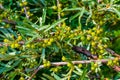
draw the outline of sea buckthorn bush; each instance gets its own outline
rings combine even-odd
[[[119,71],[115,71],[115,66],[119,66],[120,40],[120,22],[119,24],[120,18],[120,0],[0,0],[0,79],[3,80],[27,80],[25,79],[32,80],[89,80],[115,80],[119,79]],[[77,46],[85,48],[87,50],[93,55],[97,56],[97,60],[95,61],[91,58],[85,55],[81,52],[77,54],[72,48],[73,46]],[[105,49],[111,48],[113,55]],[[92,61],[86,64],[85,61]],[[74,63],[73,61],[78,61],[78,63]],[[56,64],[53,62],[58,62]],[[114,53],[117,55],[116,57]],[[101,60],[101,62],[98,61]]]

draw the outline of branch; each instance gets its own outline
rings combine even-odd
[[[5,19],[1,20],[6,23],[16,25],[16,22],[12,20]]]
[[[72,61],[73,64],[88,64],[92,62],[95,62],[93,63],[97,62],[106,63],[110,60],[114,60],[114,58],[110,58],[112,59],[108,59],[94,60],[90,60],[76,61]],[[60,66],[67,65],[68,62],[51,62],[51,66]],[[42,65],[40,65],[34,72],[28,80],[31,80],[36,73],[41,69],[46,68]],[[120,61],[120,58],[119,59]]]
[[[5,10],[5,9],[1,3],[0,5],[0,9]]]
[[[58,13],[58,21],[61,17],[60,18],[60,14],[59,7],[60,9],[59,4],[60,4],[59,0],[55,0],[57,1]],[[58,26],[60,27],[61,25],[59,22]]]
[[[87,56],[88,57],[92,58],[93,59],[97,59],[98,58],[97,55],[95,55],[91,54],[91,52],[84,48],[83,47],[73,46],[72,48],[75,52],[79,53],[83,53],[82,54]]]
[[[27,19],[29,19],[29,15],[27,14],[27,10],[25,6],[24,7],[24,11]]]
[[[113,56],[120,57],[120,55],[118,54],[114,51],[108,48],[105,50],[107,51],[113,55]]]

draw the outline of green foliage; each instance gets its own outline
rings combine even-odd
[[[77,54],[72,50],[72,46],[77,45],[85,48],[90,51],[93,55],[97,55],[99,59],[107,59],[115,57],[109,54],[106,50],[106,48],[112,48],[116,52],[120,53],[120,41],[119,37],[120,33],[119,27],[120,15],[120,5],[119,7],[120,1],[118,0],[0,0],[0,14],[1,12],[0,19],[0,80],[24,80],[30,78],[31,76],[39,65],[43,65],[44,69],[39,70],[37,74],[33,76],[33,80],[38,80],[40,79],[45,80],[49,79],[50,80],[90,80],[99,79],[103,80],[112,79],[119,79],[119,73],[115,72],[111,67],[115,65],[119,65],[119,62],[117,58],[106,65],[98,62],[89,64],[76,65],[72,63],[72,61],[79,60],[85,60],[88,58],[81,54]],[[51,62],[64,61],[68,62],[68,64],[63,66],[58,66],[52,67]],[[111,75],[104,74],[108,73]]]

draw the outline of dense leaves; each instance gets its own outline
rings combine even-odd
[[[40,79],[45,80],[49,79],[50,80],[90,80],[98,79],[102,80],[117,79],[119,78],[119,72],[115,71],[114,67],[119,66],[119,55],[120,47],[119,38],[120,32],[119,28],[120,14],[120,5],[119,7],[120,1],[118,0],[0,0],[0,80],[23,80],[27,79],[38,80]],[[96,59],[100,60],[103,59],[111,59],[107,63],[93,62],[86,64],[73,64],[72,61],[76,61]],[[52,62],[58,62],[64,61],[69,63],[66,65],[59,66],[59,64],[53,67]],[[110,48],[115,51],[118,56],[113,55],[105,49]],[[36,74],[34,71],[41,65],[43,69],[39,69]],[[32,74],[35,73],[35,75]],[[110,73],[109,74],[104,73]]]

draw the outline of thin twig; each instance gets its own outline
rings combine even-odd
[[[60,9],[59,4],[60,4],[59,0],[55,0],[57,1],[58,13],[58,21],[61,17],[60,18],[60,14],[59,7]],[[58,26],[60,27],[61,25],[59,22]]]
[[[90,60],[76,61],[72,61],[73,64],[88,64],[92,62],[98,62],[105,63],[109,61],[110,60],[114,60],[114,58],[110,58],[112,59],[106,59],[94,60]],[[51,62],[51,66],[60,66],[67,65],[68,62]],[[28,80],[31,80],[36,73],[41,69],[46,68],[42,65],[40,65],[34,72]],[[120,58],[119,57],[119,59],[120,59]]]
[[[5,9],[1,3],[0,5],[0,9],[5,10]]]
[[[29,15],[27,14],[27,10],[25,6],[24,7],[24,11],[27,19],[29,19]]]
[[[5,19],[1,20],[6,23],[16,25],[16,22],[12,20]]]

